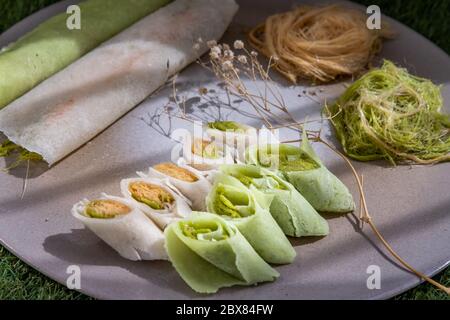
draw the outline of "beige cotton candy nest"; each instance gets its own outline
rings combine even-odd
[[[276,69],[294,84],[301,78],[310,79],[316,82],[329,82],[342,75],[355,75],[366,68],[375,54],[379,52],[382,46],[382,39],[392,37],[392,33],[387,25],[383,24],[380,30],[369,30],[366,24],[368,16],[358,10],[336,5],[330,5],[325,7],[311,6],[300,6],[291,11],[270,16],[264,23],[254,28],[249,34],[250,43],[259,51],[268,57],[274,58]]]

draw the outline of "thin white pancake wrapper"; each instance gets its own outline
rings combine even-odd
[[[198,180],[193,182],[184,181],[170,176],[166,174],[159,171],[152,167],[150,167],[147,173],[138,172],[138,175],[142,177],[151,177],[159,179],[167,179],[179,192],[192,202],[192,209],[196,211],[206,211],[206,197],[211,190],[212,189],[212,185],[200,172],[193,168],[183,164],[179,163],[178,165],[179,167],[188,171],[194,175]]]
[[[182,157],[178,160],[178,164],[183,163],[203,173],[202,174],[207,177],[213,171],[218,169],[220,165],[227,164],[234,164],[234,159],[233,155],[234,149],[225,145],[220,145],[211,140],[205,139],[202,137],[194,136],[188,133],[183,137],[181,142],[182,146]],[[216,151],[217,153],[216,157],[207,157],[197,154],[193,152],[195,141],[203,141],[210,147]]]
[[[152,178],[131,178],[122,180],[120,184],[122,195],[131,201],[151,219],[163,230],[169,224],[175,221],[188,217],[191,213],[190,203],[181,194],[176,188],[172,186],[168,180],[164,180]],[[141,182],[156,186],[161,188],[170,194],[173,198],[174,202],[163,209],[159,210],[153,208],[142,202],[140,202],[133,198],[129,188],[133,182]]]
[[[127,214],[110,219],[105,219],[91,218],[85,214],[85,210],[90,200],[83,200],[76,204],[72,209],[72,215],[100,238],[113,248],[124,258],[135,261],[144,260],[168,260],[164,245],[164,233],[156,226],[154,222],[150,219],[129,200],[122,198],[104,195],[100,199],[108,199],[117,201],[127,206],[133,210]]]
[[[207,52],[206,40],[219,39],[231,21],[238,7],[234,0],[177,0],[151,14],[45,81],[5,108],[0,113],[0,129],[10,140],[28,150],[40,154],[50,166],[60,160],[90,140],[138,104],[159,87],[163,85],[170,76],[178,72],[196,59],[200,53]],[[193,50],[194,43],[201,37],[204,41],[199,50]]]

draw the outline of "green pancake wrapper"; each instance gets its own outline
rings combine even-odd
[[[254,164],[273,169],[278,169],[284,176],[303,196],[318,212],[343,213],[353,211],[355,207],[353,198],[347,187],[333,174],[325,167],[312,148],[305,131],[304,132],[301,147],[284,144],[276,144],[250,147],[247,151],[246,160],[249,164]],[[274,159],[279,161],[274,166]]]
[[[260,256],[267,262],[277,264],[285,264],[290,263],[294,260],[296,253],[294,249],[268,210],[263,208],[269,207],[273,197],[264,194],[259,191],[252,185],[249,189],[237,179],[233,177],[218,173],[215,178],[215,183],[206,200],[208,211],[219,215],[235,225]]]
[[[194,213],[189,219],[173,223],[165,230],[166,248],[170,261],[183,279],[194,291],[201,293],[215,293],[221,288],[236,285],[250,285],[262,282],[274,281],[280,274],[267,264],[255,251],[235,226],[216,215],[208,213]]]
[[[81,15],[81,29],[70,30],[67,26],[67,19],[71,16],[64,12],[53,17],[46,21],[17,41],[0,51],[0,109],[33,88],[38,84],[64,68],[82,56],[140,19],[170,2],[170,0],[88,0],[79,4]]]
[[[273,199],[270,205],[270,212],[278,224],[286,235],[295,237],[310,236],[323,236],[329,234],[329,227],[327,221],[318,214],[317,212],[295,188],[294,186],[271,171],[258,166],[248,165],[225,165],[220,168],[221,172],[232,176],[238,179],[248,187],[253,186],[265,194],[273,196]]]

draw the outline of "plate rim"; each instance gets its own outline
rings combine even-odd
[[[39,19],[38,23],[32,25],[38,25],[46,20],[36,17],[49,13],[50,17],[62,12],[66,5],[70,3],[75,4],[82,0],[61,0],[43,8],[37,11],[17,22],[0,34],[0,49],[19,39],[34,27],[27,27],[33,19]],[[402,22],[382,12],[382,16],[393,22],[409,32],[418,36],[423,40],[447,61],[450,67],[450,55],[443,49],[424,35],[406,25]],[[3,240],[0,235],[0,244],[13,255],[18,258],[27,265],[46,277],[67,288],[66,283],[54,275],[49,274],[34,263],[17,252]],[[388,299],[403,293],[425,282],[425,281],[417,277],[405,282],[404,286],[398,287],[389,291],[381,293],[370,298],[370,300],[381,300]],[[444,263],[438,267],[422,272],[429,277],[433,277],[450,266],[450,255]],[[89,293],[89,290],[80,289],[70,290],[75,291],[96,299],[115,299],[105,296]],[[334,2],[339,2],[366,9],[365,5],[346,0],[338,0]],[[15,40],[2,44],[7,38],[14,38]],[[204,297],[200,296],[194,300],[204,300]],[[20,32],[21,28],[29,30],[24,33]],[[21,34],[17,37],[11,36],[17,33]],[[234,0],[238,2],[239,0]]]

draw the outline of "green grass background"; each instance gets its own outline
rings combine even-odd
[[[380,6],[382,12],[404,23],[425,36],[449,53],[450,49],[450,26],[448,14],[450,10],[450,0],[418,0],[414,1],[406,0],[357,0],[357,2],[367,5],[376,4]],[[0,300],[9,299],[71,299],[84,300],[90,298],[82,294],[69,290],[31,268],[0,246]],[[36,11],[58,1],[56,0],[0,0],[0,32],[4,31],[17,22]],[[395,298],[400,300],[419,299],[446,299],[450,301],[450,297],[427,284],[423,284]],[[450,287],[450,268],[448,268],[434,279]]]

